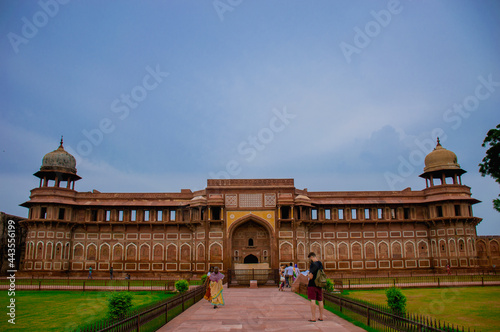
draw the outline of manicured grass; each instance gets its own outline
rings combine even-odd
[[[107,298],[110,292],[89,292],[67,291],[17,291],[15,295],[16,302],[16,325],[8,324],[7,307],[9,299],[5,291],[5,296],[0,296],[0,308],[4,308],[1,312],[0,331],[71,331],[80,326],[105,317],[107,312]],[[174,296],[176,294],[160,292],[132,292],[134,309],[140,307]]]
[[[375,332],[378,331],[368,326],[363,323],[356,320],[341,312],[337,310],[333,307],[325,304],[324,308],[329,311],[351,323],[354,325],[359,327],[369,332]],[[307,295],[303,294],[298,294],[301,296],[306,299],[307,299]],[[316,304],[318,304],[318,301],[316,301]]]
[[[435,288],[402,289],[403,294],[407,297],[407,311],[413,313],[427,316],[450,323],[461,325],[484,332],[500,330],[500,287],[492,286],[494,287],[465,287]],[[387,300],[384,290],[350,290],[347,296],[377,304],[381,304],[385,305]]]

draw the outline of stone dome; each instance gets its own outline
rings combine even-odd
[[[424,172],[431,172],[441,170],[461,170],[460,166],[457,161],[457,157],[455,153],[442,147],[438,137],[436,148],[428,154],[425,158],[425,163]]]
[[[61,137],[60,146],[55,150],[46,154],[42,160],[42,165],[40,169],[42,171],[52,170],[54,171],[67,172],[71,173],[76,174],[76,161],[74,157],[63,149],[63,141]]]

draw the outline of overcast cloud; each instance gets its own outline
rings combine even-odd
[[[499,234],[499,214],[492,209],[491,201],[500,191],[493,179],[480,177],[478,167],[486,151],[480,146],[488,130],[500,123],[500,4],[496,1],[230,1],[122,1],[118,2],[45,0],[24,2],[8,0],[0,3],[0,210],[25,217],[28,210],[17,205],[29,200],[29,190],[39,185],[33,174],[39,169],[43,155],[57,148],[62,134],[66,148],[78,158],[77,171],[82,178],[75,188],[80,191],[99,190],[103,192],[175,192],[183,188],[204,189],[207,177],[228,175],[235,178],[294,178],[297,187],[313,190],[422,190],[426,182],[417,176],[423,172],[423,157],[434,146],[438,134],[444,147],[456,153],[461,167],[467,171],[462,182],[472,188],[473,196],[483,202],[474,207],[475,215],[485,219],[478,227],[478,234]]]

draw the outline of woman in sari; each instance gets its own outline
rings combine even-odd
[[[218,267],[214,267],[214,272],[210,274],[209,278],[210,282],[211,304],[213,304],[215,309],[220,305],[224,305],[224,301],[222,293],[223,291],[223,287],[222,280],[224,276],[221,272],[220,274]]]
[[[210,302],[211,302],[211,296],[210,279],[210,273],[211,275],[214,271],[214,267],[212,266],[211,266],[208,273],[207,272],[207,277],[205,282],[206,292],[204,298],[205,299]]]

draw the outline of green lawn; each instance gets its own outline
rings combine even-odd
[[[402,289],[402,291],[407,298],[407,311],[428,316],[451,323],[465,326],[478,331],[500,331],[500,287],[454,287],[452,288],[424,288]],[[386,299],[385,290],[350,290],[347,296],[378,304],[386,304]]]
[[[6,291],[0,298],[0,308],[3,308],[1,312],[0,331],[71,331],[79,326],[105,317],[107,310],[107,298],[110,292],[89,292],[67,291],[17,291],[15,295],[16,305],[16,323],[14,326],[6,321],[10,318],[6,315],[9,298]],[[132,292],[134,309],[152,303],[174,296],[175,294],[160,292],[147,292]]]

